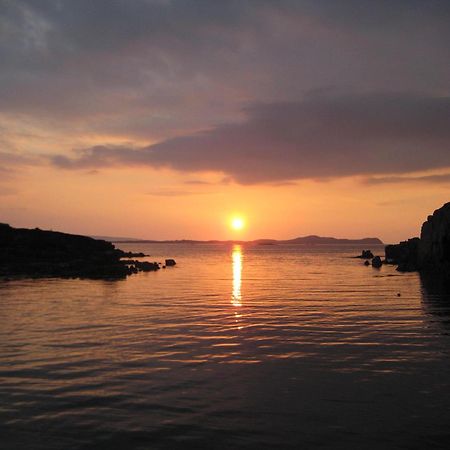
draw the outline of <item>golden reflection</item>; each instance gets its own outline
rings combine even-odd
[[[242,306],[241,286],[242,266],[242,251],[240,245],[236,245],[233,247],[232,256],[233,282],[232,297],[232,302],[233,306]]]

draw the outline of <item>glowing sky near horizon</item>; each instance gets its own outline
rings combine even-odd
[[[392,2],[361,0],[208,1],[42,0],[0,1],[0,221],[16,226],[37,227],[84,234],[161,239],[233,239],[238,233],[229,223],[239,210],[246,225],[239,232],[239,239],[288,238],[311,234],[353,238],[376,236],[388,243],[417,235],[426,216],[450,199],[450,110],[448,69],[450,4],[445,1],[424,2],[413,0]]]

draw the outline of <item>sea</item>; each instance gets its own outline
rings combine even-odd
[[[178,264],[155,272],[140,273],[121,280],[28,279],[0,281],[0,446],[1,450],[156,449],[424,449],[450,448],[450,293],[415,273],[398,273],[392,265],[375,269],[352,257],[361,253],[361,246],[328,246],[221,244],[140,244],[117,244],[123,250],[142,251],[150,256],[143,259],[162,262],[173,257]],[[382,256],[383,247],[371,249]]]

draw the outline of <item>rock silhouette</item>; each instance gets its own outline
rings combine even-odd
[[[124,252],[122,253],[122,257],[132,258],[135,257],[145,257],[150,255],[145,255],[144,253],[140,252],[133,252],[129,251],[131,252]]]
[[[450,279],[450,203],[446,203],[432,214],[422,226],[420,238],[413,238],[395,245],[388,245],[385,250],[386,258],[387,262],[398,264],[398,271],[418,271],[439,276],[445,279]]]
[[[158,263],[154,262],[142,262],[136,261],[134,266],[139,270],[142,271],[146,272],[159,270],[160,268]]]
[[[375,256],[372,260],[372,267],[376,268],[380,268],[382,265],[383,264],[381,259],[380,256]]]
[[[400,242],[399,244],[386,246],[385,251],[386,262],[389,263],[398,265],[398,270],[401,271],[408,272],[415,271],[419,270],[418,259],[418,251],[420,240],[419,238],[412,238],[408,240]]]
[[[447,203],[441,208],[435,211],[422,226],[420,242],[418,247],[417,262],[419,268],[432,272],[438,272],[450,277],[450,203]]]
[[[0,224],[0,277],[53,277],[103,279],[121,279],[139,271],[150,271],[160,269],[157,263],[143,262],[121,259],[129,256],[141,257],[143,253],[124,252],[116,248],[112,243],[105,241],[83,236],[37,229],[17,229],[5,224]]]
[[[362,250],[362,251],[361,255],[360,255],[355,258],[366,259],[372,259],[374,256],[371,250]]]

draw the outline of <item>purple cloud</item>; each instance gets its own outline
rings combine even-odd
[[[166,140],[154,145],[141,148],[122,146],[97,146],[79,151],[72,158],[62,154],[52,157],[52,163],[58,167],[68,169],[88,169],[112,166],[148,166],[156,168],[168,168],[183,172],[218,171],[243,184],[284,181],[309,178],[339,177],[355,175],[406,173],[420,170],[450,167],[450,129],[447,124],[450,113],[450,98],[413,94],[374,93],[359,95],[309,95],[303,101],[256,104],[245,109],[246,119],[240,124],[225,124],[204,132]]]
[[[370,177],[364,180],[364,183],[369,185],[392,184],[420,183],[441,184],[446,184],[450,185],[450,174],[438,174],[434,175],[414,176],[396,176],[374,177]]]

